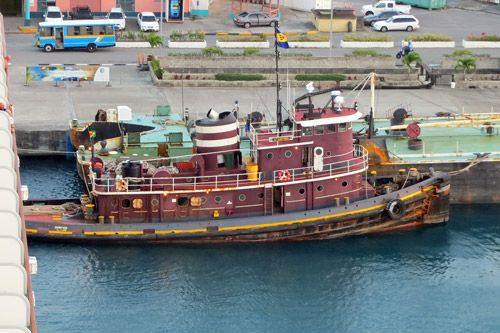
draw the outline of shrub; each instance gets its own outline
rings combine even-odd
[[[407,35],[405,38],[406,41],[411,40],[415,42],[416,41],[453,41],[454,39],[450,36],[442,34],[433,34],[425,33],[427,34],[423,34]]]
[[[255,48],[247,48],[243,50],[243,54],[246,55],[255,55],[259,54],[259,49]]]
[[[157,59],[155,59],[151,61],[152,68],[154,73],[158,79],[162,79],[163,77],[163,71],[160,65],[160,61]]]
[[[191,32],[191,31],[188,32],[174,31],[170,34],[170,40],[175,41],[203,41],[205,38],[205,33],[200,31]]]
[[[214,55],[223,55],[224,53],[224,52],[221,48],[217,47],[208,47],[203,49],[202,50],[202,54],[205,55],[213,56]]]
[[[137,38],[140,40],[146,41],[147,39],[147,35],[142,31],[141,31],[137,34]]]
[[[337,74],[298,74],[295,76],[295,80],[300,81],[336,81],[336,82],[345,80],[345,75]]]
[[[378,55],[378,53],[374,50],[364,49],[361,49],[352,51],[353,56],[369,56],[374,57]]]
[[[148,35],[147,35],[146,39],[149,43],[152,48],[159,47],[163,45],[163,37],[153,32]]]
[[[468,50],[464,50],[466,49],[462,50],[457,50],[453,52],[453,56],[458,57],[472,56],[472,52]]]
[[[248,74],[228,73],[219,73],[215,75],[215,79],[217,80],[226,81],[255,81],[264,80],[264,76],[261,74]]]
[[[287,38],[289,42],[322,42],[329,41],[329,36],[327,35],[297,35],[293,36],[288,36]]]
[[[255,34],[251,35],[239,35],[235,36],[229,35],[220,35],[218,36],[218,40],[222,42],[262,42],[267,40],[265,36],[262,34]]]
[[[136,34],[132,31],[128,31],[126,35],[126,39],[131,40],[135,40],[136,38]]]
[[[348,34],[344,35],[343,39],[344,41],[353,42],[361,41],[366,42],[372,41],[373,42],[389,42],[393,40],[391,36],[385,35],[364,35],[356,34],[352,33],[354,34]]]
[[[471,36],[473,35],[468,36],[468,40],[473,41],[500,41],[500,37],[496,35],[486,35],[484,34],[480,36]]]

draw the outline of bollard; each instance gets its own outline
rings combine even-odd
[[[115,217],[113,216],[109,216],[109,222],[110,224],[114,224],[115,222]]]
[[[104,220],[104,216],[98,216],[99,225],[100,224],[104,224],[105,223]]]
[[[350,203],[350,198],[348,197],[344,197],[345,203],[345,205],[349,205]]]
[[[336,207],[340,206],[340,198],[336,198],[334,199],[335,201],[335,206],[338,206]]]

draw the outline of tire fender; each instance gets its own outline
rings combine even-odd
[[[401,218],[405,215],[406,211],[405,205],[403,201],[399,199],[393,199],[387,203],[385,209],[389,217],[393,220],[397,220]]]

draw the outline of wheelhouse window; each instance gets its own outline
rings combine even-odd
[[[339,132],[343,132],[347,131],[347,123],[340,123],[339,126]]]
[[[303,136],[310,136],[313,134],[313,130],[312,127],[304,127],[303,126],[302,131]]]
[[[320,135],[324,134],[324,126],[322,125],[318,126],[315,126],[314,130],[316,135]]]
[[[330,124],[326,126],[326,131],[327,135],[329,133],[335,133],[336,131],[336,124]]]

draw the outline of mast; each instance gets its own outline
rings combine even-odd
[[[279,72],[278,61],[279,57],[278,44],[278,35],[277,37],[278,29],[277,24],[274,25],[275,43],[275,59],[276,81],[276,85],[277,103],[276,118],[277,128],[278,132],[281,132],[282,128],[282,113],[281,109],[282,107],[282,103],[280,99],[280,91]]]
[[[374,108],[375,102],[374,104],[375,90],[375,73],[372,72],[370,77],[371,81],[371,104],[369,120],[369,124],[368,139],[372,139],[374,135],[374,115],[375,111]]]

